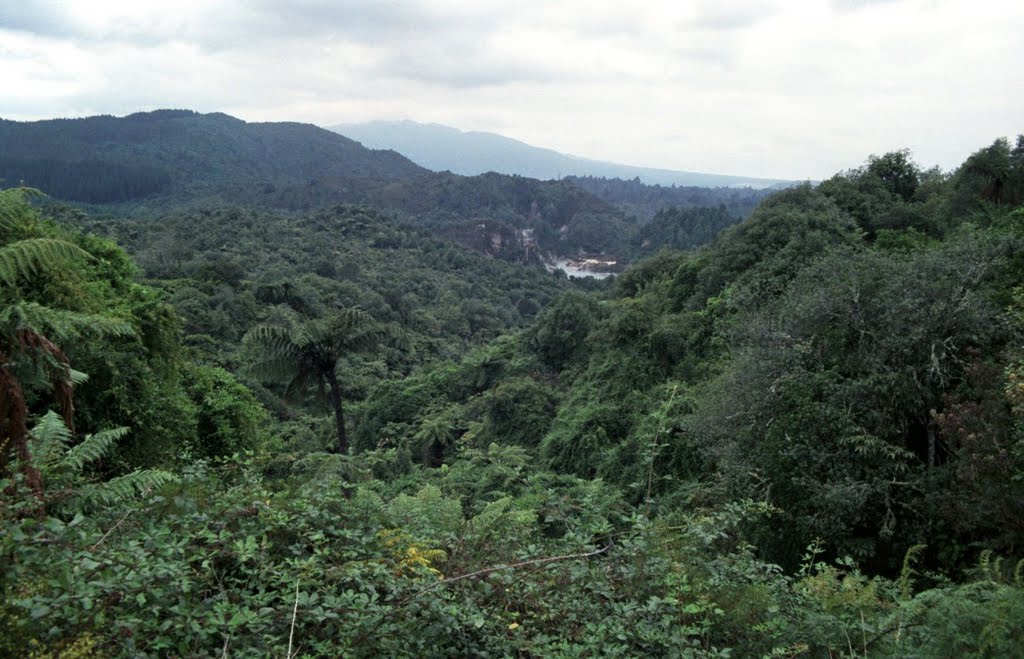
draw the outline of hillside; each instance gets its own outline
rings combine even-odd
[[[450,171],[457,174],[474,175],[489,172],[513,174],[546,180],[572,176],[586,176],[628,179],[638,178],[648,184],[717,187],[742,187],[765,188],[787,181],[641,167],[583,158],[532,145],[494,133],[466,131],[438,124],[424,124],[411,121],[375,121],[373,122],[340,124],[327,128],[358,141],[371,148],[388,148],[401,152],[420,165],[436,171]]]
[[[10,183],[23,182],[62,199],[93,204],[123,203],[156,196],[166,201],[179,202],[231,186],[253,188],[264,185],[303,184],[323,178],[389,180],[422,174],[424,170],[395,152],[370,150],[351,140],[309,124],[291,123],[249,123],[220,113],[202,114],[186,110],[163,110],[118,117],[107,116],[27,122],[0,121],[0,178]]]
[[[320,315],[337,306],[359,307],[381,321],[402,326],[407,349],[393,352],[381,363],[353,366],[364,371],[358,380],[371,383],[384,373],[397,374],[425,361],[454,357],[500,333],[524,326],[551,298],[574,285],[539,268],[523,268],[461,247],[431,231],[400,224],[388,214],[363,206],[336,206],[305,214],[284,214],[235,208],[209,211],[178,211],[153,220],[125,218],[83,221],[90,231],[116,239],[138,261],[147,282],[164,291],[183,319],[184,341],[210,360],[225,365],[237,364],[240,337],[253,325],[279,314]]]
[[[629,180],[588,176],[568,176],[565,180],[587,191],[621,210],[628,216],[635,217],[640,225],[649,222],[660,212],[673,208],[681,209],[722,207],[737,218],[747,217],[759,203],[779,188],[731,187],[714,187],[647,184],[636,178]]]
[[[521,261],[537,260],[539,253],[616,252],[629,242],[630,230],[618,209],[569,184],[498,175],[471,177],[429,172],[393,151],[371,150],[347,138],[305,123],[248,123],[223,114],[200,114],[185,110],[164,110],[126,116],[28,122],[0,121],[0,179],[39,188],[55,198],[80,203],[117,215],[159,216],[175,209],[217,208],[227,205],[278,211],[306,212],[342,203],[367,204],[397,213],[401,217],[494,256]],[[523,230],[534,230],[538,236],[523,243]]]
[[[176,210],[187,212],[232,206],[275,212],[306,213],[340,204],[365,204],[391,212],[402,219],[493,257],[525,263],[553,258],[604,255],[619,261],[641,253],[636,250],[646,241],[646,249],[697,244],[713,236],[703,228],[676,227],[687,235],[664,243],[639,235],[633,211],[639,211],[642,223],[670,205],[725,205],[736,220],[763,194],[749,188],[685,189],[652,187],[633,182],[594,184],[592,180],[552,181],[495,173],[467,176],[444,172],[429,172],[394,151],[368,149],[346,137],[303,123],[248,123],[224,114],[200,114],[186,110],[163,110],[118,117],[109,116],[30,122],[0,121],[0,179],[41,189],[56,199],[79,203],[99,213],[138,217],[160,217]]]
[[[1024,141],[982,148],[949,176],[917,166],[906,152],[891,152],[821,183],[779,191],[699,251],[662,251],[592,291],[545,273],[473,254],[362,206],[277,216],[246,209],[182,213],[154,220],[85,219],[76,208],[40,207],[24,189],[0,190],[0,545],[8,558],[0,575],[0,656],[376,656],[1014,657],[1024,645],[1024,496],[1018,486],[1024,471]],[[673,230],[684,219],[711,230],[730,215],[719,208],[668,211],[644,227],[685,243]],[[134,251],[148,278],[112,240],[80,232],[66,221],[104,231]]]

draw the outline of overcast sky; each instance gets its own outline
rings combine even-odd
[[[409,119],[493,132],[576,155],[636,165],[753,176],[819,179],[861,163],[868,155],[908,147],[920,164],[953,168],[975,149],[1024,130],[1024,3],[1019,0],[651,0],[630,2],[594,0],[293,0],[59,1],[3,0],[0,4],[0,118],[23,120],[115,114],[167,107],[226,112],[249,121],[293,120],[325,125],[381,119]]]

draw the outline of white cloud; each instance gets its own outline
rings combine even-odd
[[[19,119],[129,112],[167,106],[226,111],[251,120],[297,120],[325,124],[373,119],[409,118],[497,132],[574,154],[650,166],[750,175],[821,178],[861,162],[868,154],[908,146],[920,162],[949,168],[997,136],[1024,131],[1018,116],[1024,101],[1019,62],[1024,61],[1024,4],[992,1],[983,10],[968,0],[820,0],[803,3],[764,0],[621,3],[595,3],[590,0],[461,2],[456,0],[380,1],[193,0],[171,3],[103,2],[19,2],[0,10],[0,66],[6,81],[0,116]]]

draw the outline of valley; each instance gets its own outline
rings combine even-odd
[[[373,149],[307,123],[246,123],[223,114],[165,110],[120,117],[0,123],[0,177],[25,184],[0,188],[0,545],[4,553],[0,656],[36,656],[1014,656],[1022,646],[1024,499],[1017,485],[1024,473],[1024,137],[996,139],[949,172],[922,167],[906,149],[874,156],[825,180],[769,189],[648,185],[637,180],[434,172],[393,151]]]

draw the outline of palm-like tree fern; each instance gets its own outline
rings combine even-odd
[[[384,328],[370,315],[358,309],[348,308],[338,310],[324,317],[305,321],[288,327],[277,325],[260,325],[249,331],[244,340],[257,359],[247,370],[252,376],[264,381],[285,382],[286,394],[308,384],[315,384],[322,390],[325,383],[336,421],[337,433],[337,453],[347,453],[349,444],[344,421],[341,386],[337,378],[336,367],[339,360],[349,354],[373,349],[385,336]]]
[[[29,487],[41,495],[42,483],[40,473],[33,465],[28,443],[28,409],[25,394],[25,377],[49,381],[67,427],[73,427],[73,385],[84,377],[71,369],[70,362],[55,341],[71,339],[85,330],[124,335],[133,331],[130,325],[121,321],[56,309],[22,299],[18,289],[19,283],[29,283],[42,272],[67,267],[75,261],[92,259],[91,255],[75,245],[59,239],[33,237],[11,240],[12,235],[30,233],[34,213],[28,200],[36,191],[20,188],[0,191],[0,329],[0,474],[4,474],[13,453]]]

